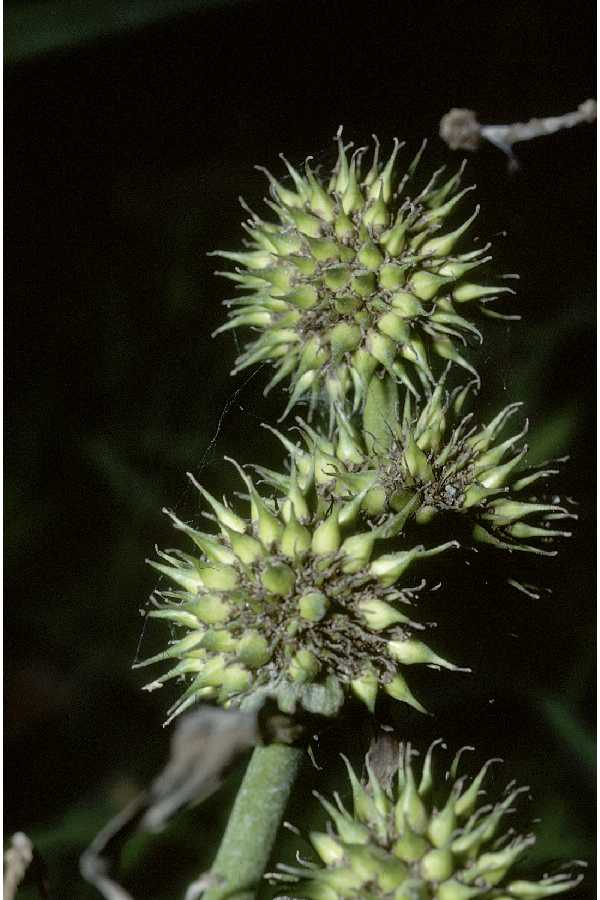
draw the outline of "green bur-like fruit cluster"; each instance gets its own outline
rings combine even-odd
[[[432,769],[432,745],[426,757],[418,783],[413,766],[410,746],[401,747],[396,787],[384,788],[373,772],[367,756],[368,783],[361,784],[347,761],[353,796],[353,813],[348,812],[336,794],[336,805],[318,797],[333,821],[328,832],[311,832],[310,840],[323,865],[305,864],[306,868],[278,867],[288,875],[271,876],[286,881],[286,896],[317,900],[471,900],[538,900],[573,888],[582,878],[564,873],[534,881],[515,876],[511,871],[536,838],[531,834],[520,836],[504,827],[505,819],[513,810],[514,801],[526,788],[508,786],[499,802],[480,804],[481,788],[492,759],[469,784],[465,777],[456,778],[461,753],[457,754],[444,782],[436,781]]]
[[[474,383],[450,392],[445,386],[452,363],[474,371],[458,353],[455,342],[477,329],[457,311],[467,300],[484,304],[499,290],[464,280],[471,270],[485,261],[485,248],[454,257],[454,247],[477,214],[449,232],[443,225],[466,191],[458,192],[461,172],[438,187],[439,171],[411,201],[402,195],[419,157],[400,180],[396,173],[397,141],[388,162],[380,165],[377,151],[366,175],[362,170],[363,147],[349,158],[338,133],[339,158],[327,184],[306,164],[303,176],[290,166],[291,187],[272,180],[272,201],[280,224],[265,223],[254,215],[247,227],[254,245],[245,253],[223,253],[246,267],[229,275],[245,289],[226,328],[248,325],[262,333],[241,355],[239,368],[267,359],[279,366],[271,386],[289,375],[292,384],[288,409],[309,393],[314,407],[323,390],[327,396],[328,427],[319,415],[314,427],[299,419],[306,447],[275,431],[290,453],[287,469],[279,472],[256,465],[259,475],[281,497],[260,496],[247,474],[240,470],[248,491],[250,517],[215,499],[199,486],[220,532],[201,533],[170,514],[177,528],[187,533],[199,554],[170,550],[152,564],[177,586],[155,593],[151,616],[168,620],[186,633],[144,664],[173,659],[176,667],[146,687],[152,689],[177,676],[188,683],[186,691],[170,712],[175,715],[202,698],[225,704],[259,703],[267,695],[275,696],[283,712],[302,708],[326,715],[335,714],[351,691],[373,711],[379,690],[422,709],[404,681],[403,667],[416,662],[456,669],[414,636],[420,627],[405,610],[423,586],[406,580],[406,571],[418,560],[458,546],[452,528],[441,545],[427,548],[405,533],[409,523],[427,524],[441,512],[461,513],[472,521],[472,539],[506,549],[548,554],[547,541],[569,533],[551,528],[553,521],[569,515],[554,499],[522,498],[522,491],[553,470],[524,470],[524,431],[501,440],[501,431],[520,404],[510,404],[483,428],[461,412]],[[451,361],[437,380],[429,364],[434,354]],[[423,397],[418,395],[405,364],[412,363]]]
[[[479,207],[459,226],[448,230],[445,223],[471,188],[458,191],[462,170],[439,186],[440,169],[424,188],[410,198],[403,193],[415,170],[420,154],[401,179],[396,172],[397,140],[387,164],[379,163],[377,142],[372,164],[365,174],[362,162],[366,148],[357,149],[349,159],[338,132],[339,157],[331,176],[324,180],[306,163],[302,175],[284,159],[292,181],[287,187],[268,174],[272,199],[266,202],[279,218],[278,224],[266,222],[253,213],[245,226],[251,238],[248,251],[217,253],[241,265],[235,272],[221,273],[238,283],[246,293],[225,303],[233,307],[229,322],[216,331],[248,326],[260,334],[240,355],[234,373],[259,362],[270,361],[278,370],[266,390],[288,377],[291,383],[287,413],[302,397],[310,397],[311,413],[324,389],[333,404],[351,398],[354,410],[361,408],[374,373],[386,371],[418,397],[413,378],[427,388],[436,381],[429,362],[430,353],[452,361],[477,374],[457,349],[468,335],[481,337],[476,327],[465,317],[464,306],[474,301],[481,308],[509,288],[480,285],[470,280],[472,271],[491,259],[485,255],[489,245],[455,256],[454,248],[477,216]]]
[[[196,530],[169,513],[176,527],[185,532],[196,546],[196,555],[174,550],[159,553],[163,561],[150,563],[178,587],[154,594],[156,607],[148,616],[166,619],[187,631],[184,637],[173,642],[169,649],[137,665],[176,659],[175,667],[146,687],[152,689],[177,676],[192,679],[185,693],[170,711],[174,716],[198,700],[215,700],[226,705],[259,702],[267,696],[276,697],[282,711],[293,712],[298,704],[310,712],[334,716],[349,690],[373,710],[379,689],[423,711],[406,684],[403,668],[417,663],[457,670],[416,636],[423,627],[413,620],[407,608],[425,584],[411,584],[405,575],[419,560],[458,546],[454,540],[427,550],[423,545],[393,551],[391,541],[402,529],[413,508],[411,504],[371,530],[357,527],[361,496],[338,502],[325,501],[312,490],[313,479],[292,477],[286,497],[276,501],[260,496],[248,475],[240,470],[248,491],[250,518],[245,518],[195,484],[212,509],[221,533],[207,534]],[[390,552],[380,554],[378,544]]]
[[[576,517],[558,504],[555,497],[546,502],[522,495],[535,483],[557,473],[557,468],[525,467],[527,447],[523,442],[529,424],[517,433],[500,440],[503,430],[522,404],[508,404],[484,427],[473,424],[473,414],[461,415],[473,383],[448,393],[444,374],[427,400],[416,405],[408,393],[400,416],[397,387],[390,379],[372,381],[361,428],[335,404],[335,429],[331,437],[324,436],[298,418],[306,449],[293,444],[286,436],[274,431],[293,457],[296,470],[313,472],[316,488],[321,497],[338,500],[350,497],[359,498],[361,515],[373,523],[404,508],[418,524],[428,524],[438,513],[461,513],[471,518],[473,539],[500,548],[553,556],[556,552],[545,547],[553,538],[570,536],[570,532],[551,527],[555,521]],[[292,477],[257,466],[266,481],[286,494],[291,489]],[[542,546],[528,544],[528,539],[542,542]]]
[[[472,282],[471,272],[487,261],[487,246],[455,255],[455,247],[477,216],[478,208],[458,226],[449,222],[469,188],[459,191],[462,170],[440,185],[441,170],[411,199],[403,193],[415,171],[420,154],[401,179],[396,172],[397,140],[388,162],[379,164],[377,142],[371,167],[363,171],[364,147],[348,156],[339,132],[338,159],[330,178],[323,180],[307,161],[302,175],[285,161],[291,180],[285,185],[271,177],[271,207],[279,223],[265,222],[253,213],[245,226],[252,240],[246,252],[220,254],[241,266],[225,274],[243,289],[221,331],[246,326],[259,335],[241,353],[234,372],[267,361],[277,369],[266,390],[289,379],[289,399],[284,416],[299,402],[309,399],[308,422],[298,419],[302,440],[273,430],[289,452],[283,471],[254,466],[267,488],[260,494],[248,474],[235,463],[245,484],[249,513],[213,497],[190,476],[211,511],[204,513],[217,529],[206,534],[169,513],[175,527],[190,538],[194,551],[168,550],[150,563],[175,586],[155,592],[150,616],[166,620],[180,632],[165,651],[137,665],[174,661],[174,667],[145,687],[150,691],[175,678],[187,687],[169,712],[174,717],[199,700],[249,707],[275,697],[281,711],[334,716],[352,693],[373,712],[380,692],[424,711],[406,683],[406,669],[414,663],[457,670],[419,637],[424,627],[412,613],[426,584],[417,578],[420,560],[458,548],[455,514],[469,521],[472,539],[501,549],[551,555],[547,542],[567,534],[552,523],[571,516],[555,497],[529,496],[529,487],[557,470],[526,467],[525,428],[507,437],[503,430],[520,405],[512,402],[483,427],[462,410],[479,376],[458,349],[471,336],[482,337],[464,311],[474,306],[496,317],[486,305],[505,289]],[[382,785],[368,765],[369,784],[362,786],[349,765],[354,801],[353,815],[322,800],[336,828],[309,836],[323,864],[285,870],[289,895],[316,900],[535,900],[572,888],[579,880],[565,874],[529,882],[508,874],[534,839],[500,829],[520,791],[509,787],[499,803],[478,805],[487,765],[470,784],[457,776],[458,754],[443,785],[435,786],[429,750],[417,787],[409,746],[401,750],[396,791]],[[435,517],[448,531],[436,547],[417,542]],[[476,381],[453,390],[445,386],[455,365],[472,372]],[[435,373],[435,358],[446,360],[446,372]]]
[[[193,680],[171,712],[177,714],[199,699],[213,699],[226,704],[258,701],[267,694],[277,697],[281,710],[292,711],[298,703],[307,710],[331,716],[337,712],[348,689],[373,710],[379,689],[422,710],[398,667],[420,662],[454,668],[413,636],[420,627],[403,607],[417,599],[420,587],[406,581],[405,574],[416,561],[459,546],[451,540],[430,549],[408,542],[405,531],[412,521],[423,526],[441,511],[471,516],[473,539],[505,549],[549,555],[555,552],[526,542],[569,535],[548,525],[570,514],[556,503],[517,499],[522,491],[554,470],[520,470],[527,447],[519,447],[525,430],[499,441],[499,434],[519,405],[506,406],[486,427],[470,427],[471,417],[461,415],[469,387],[447,393],[442,378],[427,402],[415,411],[409,396],[399,417],[395,384],[374,381],[365,410],[365,422],[378,429],[361,433],[336,404],[336,430],[330,439],[301,422],[306,448],[275,431],[289,452],[287,472],[255,467],[265,482],[279,491],[280,498],[261,497],[247,473],[238,468],[248,490],[249,520],[196,485],[210,506],[221,533],[206,535],[169,514],[177,528],[188,534],[201,556],[173,550],[160,554],[164,562],[151,564],[176,584],[179,590],[157,592],[151,617],[166,618],[189,633],[143,665],[173,658],[179,661],[171,671],[147,686],[150,690],[177,676]]]

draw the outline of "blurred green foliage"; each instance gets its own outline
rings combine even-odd
[[[9,0],[5,5],[5,62],[14,63],[33,58],[45,53],[72,47],[100,38],[105,38],[201,9],[205,10],[240,0],[137,0],[125,3],[120,0],[96,0],[92,3],[80,0],[45,0],[34,2],[28,0]]]

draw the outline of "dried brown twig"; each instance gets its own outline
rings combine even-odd
[[[555,133],[560,130],[573,127],[581,123],[590,123],[596,121],[596,100],[588,99],[579,105],[578,110],[563,115],[543,118],[533,118],[526,122],[519,122],[508,125],[480,125],[474,110],[454,108],[442,117],[439,132],[440,136],[452,150],[461,149],[473,151],[478,149],[482,140],[487,140],[503,151],[509,158],[509,168],[518,168],[518,163],[512,151],[512,144]]]
[[[17,832],[12,836],[10,845],[4,854],[4,897],[9,900],[15,897],[18,886],[20,885],[33,858],[33,846],[29,838],[23,832]]]
[[[286,743],[294,741],[301,733],[302,728],[280,712],[268,701],[260,711],[225,710],[204,705],[179,720],[171,740],[170,756],[164,768],[146,790],[142,791],[127,807],[111,819],[95,838],[80,859],[80,871],[85,880],[92,884],[106,900],[132,900],[131,896],[113,877],[123,845],[136,831],[155,833],[163,829],[180,811],[205,799],[219,788],[231,768],[245,753],[257,745],[274,741]],[[215,881],[207,872],[189,886],[185,900],[196,898]]]
[[[29,869],[37,886],[40,897],[47,898],[48,892],[45,865],[29,837],[24,832],[16,832],[11,838],[9,847],[4,851],[4,865],[3,894],[4,900],[14,900],[18,888],[25,878]]]
[[[205,706],[180,720],[171,740],[171,755],[165,767],[151,785],[105,826],[82,856],[80,866],[83,877],[94,886],[106,900],[132,900],[131,895],[111,876],[124,842],[137,830],[155,832],[161,830],[180,810],[209,796],[219,787],[232,764],[247,750],[253,747],[259,739],[259,725],[256,713],[217,709]]]

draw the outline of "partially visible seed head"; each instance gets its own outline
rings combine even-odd
[[[434,744],[428,751],[420,773],[415,766],[410,745],[400,745],[396,786],[382,785],[367,760],[367,780],[361,782],[346,759],[352,794],[353,812],[349,813],[336,796],[337,806],[323,798],[319,798],[331,819],[327,832],[312,832],[309,837],[321,865],[306,863],[305,867],[280,866],[282,874],[268,875],[273,881],[284,882],[286,896],[316,900],[363,900],[368,897],[383,900],[409,900],[414,897],[435,900],[501,900],[537,900],[573,889],[583,876],[564,872],[528,881],[517,874],[521,859],[536,840],[533,834],[518,835],[507,823],[519,795],[528,789],[509,786],[499,800],[481,802],[482,787],[491,764],[501,760],[490,760],[471,781],[458,775],[460,751],[443,779],[433,773],[432,756]]]
[[[312,476],[319,494],[331,501],[342,498],[356,500],[352,512],[374,525],[385,517],[386,536],[401,531],[409,520],[425,525],[441,513],[458,513],[471,521],[473,539],[500,548],[553,556],[547,546],[556,538],[571,534],[556,524],[573,517],[556,497],[531,496],[531,486],[557,472],[545,466],[527,468],[525,439],[528,423],[506,437],[507,427],[520,408],[519,402],[507,405],[485,425],[478,425],[472,413],[463,412],[474,383],[447,391],[444,374],[427,400],[416,404],[408,394],[400,410],[397,386],[392,379],[372,382],[363,418],[363,429],[359,429],[341,407],[335,405],[335,428],[331,438],[324,438],[298,419],[307,448],[294,447],[296,464],[304,467],[306,485]],[[279,490],[288,490],[286,478],[279,482]]]

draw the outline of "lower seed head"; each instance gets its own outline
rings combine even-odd
[[[489,766],[485,766],[470,784],[466,778],[457,778],[458,754],[445,778],[437,778],[431,767],[432,747],[427,755],[420,780],[416,780],[410,747],[400,745],[396,787],[383,788],[370,767],[367,783],[361,784],[349,766],[354,804],[353,815],[339,811],[325,799],[319,798],[334,821],[327,834],[312,834],[311,841],[322,863],[322,868],[307,862],[305,868],[285,867],[286,880],[295,879],[290,890],[295,897],[347,900],[375,897],[385,900],[466,900],[470,898],[532,900],[571,890],[580,882],[581,877],[563,873],[557,876],[545,876],[539,881],[511,880],[511,870],[534,841],[534,836],[515,837],[512,829],[502,836],[504,820],[521,790],[512,788],[498,803],[488,801],[477,808],[479,788]],[[451,827],[439,828],[441,815]],[[459,849],[458,835],[466,849]]]
[[[251,514],[248,520],[226,505],[210,502],[223,533],[198,539],[195,530],[176,519],[176,526],[190,537],[202,555],[170,551],[157,566],[180,590],[157,592],[151,616],[166,618],[189,633],[141,665],[173,659],[176,667],[148,688],[173,678],[195,677],[173,710],[176,715],[210,689],[218,702],[244,704],[258,691],[276,698],[284,711],[299,703],[314,712],[332,716],[350,692],[373,710],[380,690],[419,709],[424,709],[412,695],[399,671],[402,665],[420,663],[451,666],[421,642],[410,638],[414,629],[421,628],[398,607],[415,600],[417,589],[397,585],[417,559],[430,553],[421,546],[395,554],[389,563],[376,546],[385,539],[388,526],[353,535],[356,519],[355,500],[324,505],[308,480],[302,493],[296,480],[286,488],[288,476],[261,470],[287,491],[281,504],[260,496],[246,473],[240,470],[249,491]],[[295,510],[302,508],[310,513],[299,523]]]

